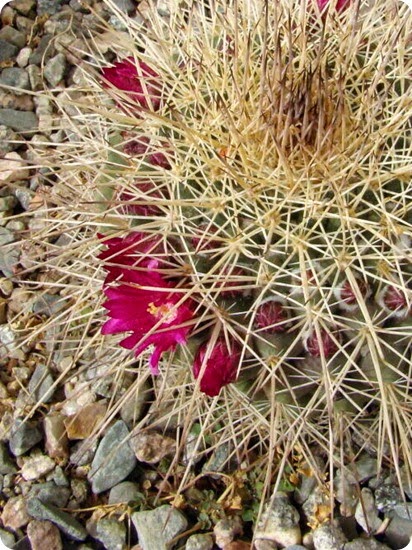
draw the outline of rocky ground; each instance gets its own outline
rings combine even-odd
[[[19,346],[13,319],[29,301],[32,315],[50,315],[59,310],[56,294],[29,294],[19,279],[19,269],[30,265],[30,232],[37,228],[29,214],[36,204],[36,191],[48,175],[47,171],[35,167],[35,149],[61,143],[65,138],[50,98],[32,93],[52,88],[56,96],[69,86],[83,84],[79,58],[86,56],[88,39],[83,35],[85,27],[100,37],[99,16],[117,27],[121,23],[101,2],[92,0],[14,0],[2,8],[0,38],[0,246],[0,416],[0,539],[7,548],[43,550],[104,548],[110,550],[130,548],[149,550],[168,548],[241,550],[249,547],[254,532],[256,550],[276,549],[361,550],[406,547],[412,535],[412,488],[405,475],[402,491],[397,481],[387,470],[378,471],[376,457],[364,453],[357,458],[351,472],[336,471],[334,482],[336,518],[330,521],[330,500],[310,471],[302,470],[294,484],[277,493],[267,506],[259,525],[254,525],[252,516],[234,506],[226,516],[210,498],[217,498],[220,486],[205,474],[201,487],[185,495],[186,506],[171,507],[172,494],[160,502],[150,496],[162,477],[162,460],[175,452],[175,440],[156,432],[146,432],[145,437],[133,437],[128,444],[118,445],[131,433],[137,405],[124,407],[97,443],[85,451],[84,443],[99,418],[103,418],[107,409],[107,388],[96,389],[97,400],[92,403],[75,398],[83,379],[61,392],[54,382],[60,373],[33,359],[33,353]],[[136,6],[132,0],[114,0],[117,7],[134,17]],[[219,472],[219,454],[217,450],[207,464],[206,470]],[[42,403],[41,412],[26,420],[27,407],[36,402]],[[253,481],[248,479],[250,494],[254,492]],[[319,456],[320,471],[324,464]]]

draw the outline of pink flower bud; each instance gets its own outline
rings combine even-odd
[[[334,291],[338,304],[341,308],[347,311],[352,311],[356,310],[359,306],[358,300],[354,289],[348,279],[345,279]],[[360,294],[365,301],[370,295],[372,291],[365,281],[357,278],[356,282],[359,288]]]
[[[304,340],[304,346],[306,350],[311,356],[316,357],[321,357],[322,355],[326,358],[330,357],[335,354],[338,349],[338,344],[337,342],[339,334],[335,332],[334,334],[334,338],[332,338],[332,333],[323,328],[321,328],[318,332],[314,328]],[[319,331],[319,337],[317,336]]]
[[[270,334],[284,332],[288,327],[289,312],[282,300],[279,297],[262,302],[257,309],[256,315],[254,321],[255,326],[259,328],[264,332]]]
[[[239,343],[231,340],[229,348],[224,338],[219,338],[211,350],[209,342],[205,342],[198,348],[193,365],[193,374],[196,380],[204,369],[200,382],[200,388],[202,392],[211,397],[218,395],[222,387],[232,382],[236,381],[239,363],[241,355],[241,349]]]
[[[408,304],[407,296],[403,291],[396,287],[392,285],[385,285],[382,289],[378,294],[376,298],[377,303],[387,311],[392,314],[396,316],[401,317],[407,315],[410,310],[410,303]]]

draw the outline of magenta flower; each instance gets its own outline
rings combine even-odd
[[[345,9],[349,6],[350,0],[337,0],[335,8],[338,13],[342,12]],[[320,11],[323,12],[328,5],[329,7],[330,1],[330,0],[316,0]]]
[[[140,233],[133,233],[124,238],[113,238],[105,242],[110,248],[99,255],[102,260],[113,262],[113,265],[105,265],[108,272],[104,286],[104,292],[108,300],[102,305],[108,310],[109,320],[102,326],[102,334],[116,334],[124,332],[132,333],[121,341],[120,345],[127,349],[133,349],[136,357],[151,345],[155,348],[148,362],[152,373],[159,374],[158,365],[161,354],[174,349],[178,344],[185,344],[191,327],[190,322],[193,317],[193,304],[191,300],[182,301],[182,294],[176,291],[175,286],[156,270],[160,261],[158,257],[149,255],[160,243],[153,238],[144,240],[144,235]],[[106,284],[116,280],[117,284],[113,287]]]
[[[163,198],[159,190],[159,187],[153,181],[146,179],[139,180],[138,179],[134,185],[134,191],[120,191],[116,199],[121,202],[122,211],[126,214],[140,216],[140,217],[157,216],[164,214],[156,202]]]
[[[125,92],[133,104],[138,104],[141,108],[148,109],[159,110],[161,103],[161,89],[159,75],[150,67],[142,61],[136,62],[133,57],[129,57],[121,61],[116,62],[113,67],[105,67],[102,69],[103,85],[108,89],[110,84],[119,90]]]
[[[229,348],[224,338],[220,338],[216,343],[211,350],[208,342],[203,343],[198,349],[194,360],[193,369],[193,374],[196,380],[203,370],[200,386],[201,391],[212,397],[218,395],[222,387],[232,382],[236,381],[238,368],[241,355],[240,345],[236,342],[232,341]],[[206,360],[206,366],[203,365]]]

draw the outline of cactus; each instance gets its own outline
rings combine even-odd
[[[72,304],[58,319],[48,319],[41,330],[55,329],[65,346],[73,340],[73,366],[109,361],[121,387],[125,371],[135,374],[134,388],[144,385],[149,375],[146,366],[151,356],[155,401],[142,424],[178,429],[185,440],[195,422],[203,424],[199,440],[211,432],[214,446],[231,441],[239,462],[253,447],[270,458],[282,448],[285,456],[297,447],[309,458],[314,443],[335,463],[352,435],[396,463],[399,458],[410,466],[412,299],[411,241],[412,237],[411,130],[412,103],[409,96],[412,56],[406,45],[411,19],[402,3],[378,0],[370,10],[361,2],[341,3],[238,1],[214,1],[210,3],[175,2],[166,15],[151,4],[137,20],[125,20],[127,33],[113,32],[114,63],[110,66],[96,54],[88,71],[91,89],[88,98],[77,102],[69,121],[77,139],[57,153],[60,169],[49,207],[56,234],[63,233],[71,242],[41,261],[57,273],[57,285],[64,286]],[[113,414],[120,409],[114,398]],[[68,108],[60,97],[62,112]]]

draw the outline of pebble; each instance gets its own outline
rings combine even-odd
[[[19,49],[18,47],[2,39],[0,39],[0,63],[6,62],[11,60],[17,56]]]
[[[83,526],[73,517],[67,513],[60,510],[56,507],[50,504],[43,503],[42,501],[37,498],[30,498],[27,502],[27,510],[31,517],[38,520],[47,520],[52,522],[58,526],[62,532],[66,534],[69,538],[80,541],[86,540],[87,532]]]
[[[361,492],[361,496],[355,512],[355,517],[358,523],[366,533],[373,533],[377,531],[382,524],[382,520],[379,518],[377,509],[375,504],[375,500],[372,491],[368,488],[362,488]]]
[[[34,9],[36,4],[36,0],[17,0],[19,1],[14,3],[14,7],[18,13],[19,13],[26,16],[31,14],[29,13]]]
[[[44,68],[44,75],[49,84],[53,87],[55,87],[60,83],[64,76],[67,68],[67,64],[65,55],[63,53],[59,53],[47,61]]]
[[[13,142],[20,140],[19,135],[10,128],[4,125],[0,125],[0,155],[3,156],[17,148],[18,144]]]
[[[397,504],[392,508],[392,512],[403,519],[412,520],[412,504],[411,502],[407,502],[405,503],[399,503]]]
[[[36,403],[49,403],[55,391],[55,388],[53,388],[54,380],[49,371],[48,367],[43,364],[38,364],[30,380],[28,387],[29,391],[31,395],[34,399]]]
[[[373,538],[358,538],[348,542],[344,546],[344,550],[391,550],[386,544],[381,543],[377,541]]]
[[[47,482],[35,484],[32,486],[28,494],[28,498],[36,498],[43,502],[47,504],[51,504],[59,508],[64,508],[67,504],[70,497],[70,489],[67,487],[55,485],[57,484],[53,481],[47,481]]]
[[[77,478],[71,480],[70,486],[71,488],[71,495],[74,500],[75,507],[77,508],[84,502],[85,502],[89,494],[89,485],[87,481],[83,479],[75,479]]]
[[[45,436],[45,446],[47,454],[52,458],[59,459],[63,459],[67,458],[69,454],[67,433],[66,432],[64,424],[64,416],[59,414],[49,414],[44,419],[43,424]]]
[[[214,546],[212,537],[207,534],[196,534],[189,537],[187,541],[185,546],[185,550],[212,550],[213,546]]]
[[[38,121],[37,117],[34,112],[28,111],[20,111],[12,109],[2,108],[0,110],[0,124],[8,127],[20,133],[34,131],[38,125]],[[0,47],[1,50],[1,44]]]
[[[137,500],[141,494],[139,490],[138,484],[134,482],[125,481],[125,482],[120,483],[111,488],[109,495],[108,501],[109,505],[124,503],[126,503]]]
[[[47,548],[51,550],[62,550],[63,546],[59,529],[54,524],[49,521],[43,521],[33,520],[28,524],[27,533],[31,546],[31,550],[43,550]]]
[[[0,475],[11,474],[16,473],[17,468],[14,462],[8,453],[6,448],[4,444],[0,441]]]
[[[39,454],[26,459],[21,469],[21,473],[23,478],[28,481],[32,481],[38,479],[43,476],[52,471],[55,466],[55,462],[48,456]]]
[[[43,435],[39,427],[37,422],[29,421],[25,421],[21,418],[17,418],[15,421],[11,431],[9,442],[10,449],[14,456],[20,456],[26,452],[43,439]]]
[[[167,550],[171,540],[187,529],[188,523],[186,519],[180,511],[168,505],[164,505],[160,507],[149,511],[136,512],[132,514],[131,518],[138,535],[140,545],[142,550]]]
[[[29,76],[30,83],[32,91],[39,91],[43,89],[43,82],[40,69],[37,65],[33,64],[29,64],[26,69]]]
[[[25,33],[20,32],[10,25],[5,25],[0,31],[0,39],[14,45],[20,49],[24,47],[26,43],[26,37]]]
[[[37,15],[52,15],[58,13],[63,3],[63,0],[37,0]]]
[[[65,419],[64,423],[68,439],[73,440],[77,439],[82,440],[87,438],[92,434],[96,427],[105,417],[107,410],[107,404],[104,402],[97,402],[95,403],[91,403],[83,407],[76,414]]]
[[[88,440],[78,442],[73,445],[71,449],[70,462],[75,465],[81,467],[86,465],[92,462],[94,456],[98,445],[97,438],[92,441]]]
[[[306,520],[309,525],[317,525],[330,517],[330,498],[327,490],[323,487],[318,485],[303,504],[302,507],[304,513],[306,517]]]
[[[130,15],[136,8],[136,4],[131,0],[113,0],[113,2],[119,10],[120,11]]]
[[[176,448],[176,440],[158,433],[152,430],[136,433],[134,434],[130,440],[130,444],[134,452],[136,457],[139,461],[151,464],[155,464],[161,461],[164,457],[175,454]]]
[[[270,540],[260,539],[256,539],[254,543],[254,550],[277,550],[278,547],[276,543]],[[298,549],[305,548],[300,545],[294,545],[287,547],[290,548],[294,548]]]
[[[11,497],[5,504],[1,515],[1,519],[4,527],[12,529],[14,531],[23,527],[29,523],[30,519],[27,508],[26,504],[26,500],[21,496],[17,496],[15,497]]]
[[[6,549],[13,548],[15,544],[15,538],[13,534],[5,530],[0,528],[0,540],[6,548]]]
[[[2,69],[0,76],[0,86],[8,86],[16,89],[12,91],[17,95],[22,95],[24,92],[24,90],[30,90],[30,82],[28,74],[26,70],[22,68],[14,67],[10,67]]]
[[[27,178],[29,174],[26,164],[26,162],[20,154],[16,152],[8,152],[0,161],[0,183],[8,183]]]
[[[388,543],[392,548],[410,550],[405,548],[412,540],[412,521],[402,518],[395,514],[394,514],[390,522],[385,531],[385,537]]]
[[[92,485],[92,491],[96,494],[100,493],[112,487],[125,479],[132,471],[135,468],[137,461],[128,441],[129,432],[125,423],[120,420],[115,423],[106,433],[102,439],[98,447],[92,463],[88,478]]]
[[[53,43],[52,44],[53,36],[50,34],[44,34],[41,39],[39,43],[35,49],[30,57],[29,64],[39,66],[46,62],[55,54],[55,49]]]
[[[337,523],[332,522],[328,522],[316,528],[313,532],[313,542],[315,550],[343,550],[344,546],[346,542],[346,538],[343,532]]]
[[[218,521],[214,527],[213,531],[216,544],[219,548],[223,548],[233,541],[236,536],[243,534],[243,528],[241,520],[238,516],[234,516],[229,518],[225,518]]]
[[[380,511],[386,513],[393,509],[399,502],[402,502],[402,498],[403,496],[398,486],[394,484],[386,484],[386,483],[377,487],[374,492],[376,508]]]
[[[339,469],[334,479],[334,491],[336,500],[341,503],[340,510],[342,516],[346,517],[351,516],[354,514],[359,497],[359,486],[354,476],[346,470],[343,471]]]
[[[98,521],[96,525],[96,531],[94,537],[103,544],[105,550],[124,550],[126,547],[126,528],[123,522],[120,522],[118,519],[104,518]]]
[[[301,530],[299,524],[300,519],[299,514],[295,507],[290,504],[288,497],[286,493],[278,492],[272,502],[267,505],[262,517],[257,526],[255,535],[256,539],[268,539],[273,541],[280,546],[289,546],[294,544],[298,544],[302,541]]]

